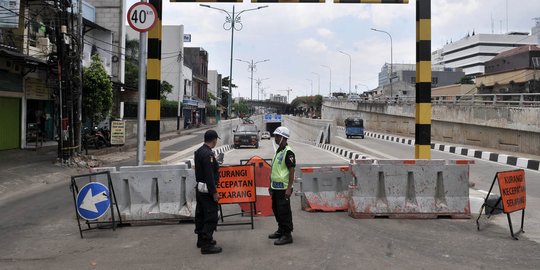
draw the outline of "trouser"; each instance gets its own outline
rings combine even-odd
[[[273,212],[276,220],[278,224],[278,233],[286,235],[290,235],[293,230],[292,213],[290,204],[290,200],[285,198],[285,194],[286,190],[277,190],[271,189],[272,207]]]
[[[197,203],[195,213],[195,233],[198,234],[198,241],[201,241],[203,245],[210,243],[213,239],[213,234],[217,226],[218,220],[218,203],[214,201],[213,196],[209,194],[205,193],[201,193],[197,191],[196,194],[196,201]]]

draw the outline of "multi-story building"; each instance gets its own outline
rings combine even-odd
[[[536,26],[532,28],[532,33],[522,32],[513,32],[505,34],[475,34],[469,35],[457,41],[448,43],[442,48],[437,50],[432,53],[432,63],[435,65],[442,65],[446,67],[462,69],[466,75],[476,76],[485,73],[485,63],[493,58],[500,53],[511,49],[525,45],[535,45],[539,43],[540,35],[540,20],[537,20]]]
[[[30,0],[27,1],[2,1],[2,7],[7,2],[12,11],[1,10],[0,35],[0,139],[0,150],[7,149],[35,147],[42,142],[56,144],[56,139],[67,134],[59,134],[60,118],[59,101],[64,100],[63,111],[77,112],[76,100],[82,94],[77,90],[79,74],[63,74],[63,85],[70,85],[69,90],[60,91],[58,79],[59,74],[58,67],[59,58],[58,53],[60,47],[69,48],[69,53],[64,51],[64,55],[75,53],[77,49],[76,43],[83,41],[82,66],[89,66],[91,55],[99,55],[108,74],[112,76],[114,63],[123,52],[114,54],[113,32],[96,21],[97,16],[96,7],[86,1],[82,1],[83,40],[75,38],[79,28],[77,15],[79,8],[75,6],[67,9],[74,23],[66,25],[62,29],[67,35],[58,36],[56,30],[59,21],[57,1]],[[66,60],[63,70],[75,71],[78,65],[77,58]],[[64,113],[62,123],[76,128],[78,124],[75,115],[68,120]],[[27,22],[21,14],[30,14],[31,20]],[[72,102],[64,102],[66,98]],[[67,130],[63,125],[61,130]],[[66,46],[59,46],[63,42]]]
[[[393,64],[392,69],[393,77],[392,82],[392,86],[390,86],[389,76],[390,72],[390,64],[386,63],[384,64],[379,75],[379,85],[374,92],[384,96],[396,96],[415,97],[416,69],[416,64]],[[465,76],[464,72],[450,68],[444,68],[440,66],[432,66],[432,88],[455,84],[459,82],[461,78]]]
[[[285,103],[289,102],[287,100],[287,96],[282,95],[278,94],[270,94],[270,101],[275,102]]]
[[[206,123],[206,105],[208,102],[208,52],[202,48],[198,47],[186,47],[184,50],[184,64],[192,70],[192,87],[193,91],[192,100],[197,101],[197,109],[192,111],[192,119],[191,123],[195,125]]]
[[[540,46],[528,45],[503,52],[499,54],[494,58],[485,64],[486,73],[483,75],[476,77],[476,85],[481,93],[489,94],[496,93],[540,93]]]

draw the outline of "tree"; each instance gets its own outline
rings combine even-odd
[[[138,65],[139,49],[139,41],[134,39],[135,40],[129,40],[126,36],[126,51],[125,74],[125,84],[134,88],[138,88],[138,75],[139,69]]]
[[[227,88],[228,90],[229,84],[229,78],[228,76],[223,78],[222,79],[222,87]],[[233,88],[237,88],[237,87],[233,82],[232,87]]]
[[[470,76],[465,76],[463,77],[462,77],[459,83],[462,84],[474,84],[473,78]]]
[[[238,103],[234,103],[233,106],[233,108],[236,113],[236,114],[240,116],[245,115],[249,113],[249,106],[247,102],[243,100]]]
[[[160,94],[160,98],[163,100],[165,100],[168,94],[172,93],[173,87],[171,84],[166,81],[162,81],[161,84]]]
[[[92,125],[105,119],[110,113],[112,106],[113,97],[112,88],[112,83],[108,75],[98,54],[92,56],[92,61],[89,67],[83,68],[83,88],[82,101],[85,118],[90,121]]]

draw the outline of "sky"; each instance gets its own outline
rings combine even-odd
[[[297,96],[316,94],[328,95],[330,86],[330,71],[321,65],[330,66],[332,91],[349,92],[349,57],[339,52],[340,50],[351,55],[351,91],[360,93],[378,86],[378,74],[385,62],[390,62],[390,38],[386,34],[369,30],[375,28],[389,32],[393,41],[393,63],[415,63],[415,12],[416,0],[410,0],[410,4],[335,4],[330,2],[317,4],[300,4],[282,3],[268,4],[268,8],[246,12],[241,15],[243,30],[234,32],[234,59],[261,61],[267,59],[271,61],[258,64],[253,77],[263,79],[261,86],[265,90],[267,99],[269,94],[287,95],[286,89],[292,89],[290,100]],[[540,0],[432,0],[432,51],[441,48],[446,42],[459,40],[469,33],[500,33],[509,31],[530,32],[535,23],[533,18],[540,17]],[[184,25],[185,33],[191,34],[192,43],[184,43],[184,47],[202,47],[209,52],[209,69],[216,70],[224,76],[229,76],[231,31],[223,28],[226,14],[216,10],[200,7],[198,3],[170,3],[164,0],[163,25]],[[239,87],[233,90],[233,96],[250,98],[250,72],[246,63],[233,60],[233,82]],[[249,3],[236,3],[236,12],[265,5]],[[209,3],[211,6],[232,11],[232,4]],[[253,98],[258,99],[257,86],[254,82]],[[128,7],[137,1],[127,0]]]

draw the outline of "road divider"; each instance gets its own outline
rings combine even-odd
[[[348,188],[352,181],[352,175],[349,171],[349,166],[336,166],[332,167],[301,167],[299,177],[294,181],[298,184],[298,190],[297,195],[301,196],[301,206],[304,211],[344,211],[348,209]]]
[[[357,160],[350,165],[355,181],[349,188],[349,215],[355,218],[373,218],[377,217],[400,218],[437,218],[441,217],[456,218],[470,218],[469,185],[469,165],[473,162],[469,160]]]

